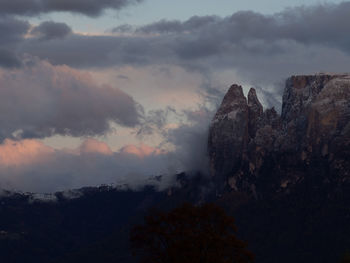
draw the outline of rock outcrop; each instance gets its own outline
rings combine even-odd
[[[213,120],[211,124],[208,142],[208,150],[211,163],[211,172],[219,190],[230,189],[252,193],[256,197],[278,192],[284,192],[300,182],[309,180],[313,182],[336,185],[345,182],[350,182],[350,75],[335,75],[319,74],[306,76],[293,76],[287,79],[283,97],[282,112],[280,116],[273,108],[264,111],[253,87],[248,94],[248,101],[245,97],[241,86],[235,85],[231,86]]]
[[[249,120],[249,108],[241,86],[236,85],[232,85],[224,98],[222,103],[211,124],[209,144],[209,150],[212,161],[211,166],[212,173],[223,175],[223,174],[227,174],[231,171],[239,170],[240,165],[241,165],[244,152],[243,152],[247,147],[249,136],[248,132]]]

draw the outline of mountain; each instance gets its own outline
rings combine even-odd
[[[282,112],[280,116],[273,108],[264,111],[253,87],[248,94],[248,99],[244,95],[240,85],[232,85],[224,98],[220,107],[211,123],[208,141],[208,149],[212,177],[219,195],[218,200],[235,217],[241,237],[247,240],[257,257],[257,262],[336,262],[345,251],[350,249],[350,75],[335,75],[320,74],[304,76],[293,76],[287,79],[283,97]]]
[[[257,198],[262,198],[267,195],[273,195],[278,192],[286,192],[301,182],[311,179],[335,186],[350,182],[350,75],[330,75],[321,74],[305,76],[292,76],[286,82],[283,98],[282,112],[279,116],[274,108],[263,110],[262,106],[257,97],[256,92],[252,87],[248,94],[248,99],[244,96],[242,87],[233,84],[225,96],[221,105],[211,123],[208,146],[211,165],[211,173],[220,189],[230,188],[236,191],[243,191],[251,193]]]

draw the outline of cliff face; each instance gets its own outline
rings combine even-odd
[[[292,187],[300,182],[308,180],[324,184],[339,184],[350,181],[350,75],[327,75],[321,74],[306,76],[292,76],[287,80],[284,92],[281,117],[273,108],[263,111],[262,107],[253,88],[249,91],[248,101],[243,94],[242,87],[235,85],[231,86],[213,120],[211,124],[208,142],[208,148],[211,164],[211,173],[220,190],[230,189],[252,193],[256,197],[274,193],[287,191]]]

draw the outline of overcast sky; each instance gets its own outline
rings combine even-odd
[[[195,15],[201,16],[210,15],[228,16],[237,11],[249,10],[265,14],[271,14],[283,11],[285,8],[306,5],[312,5],[324,3],[339,3],[343,1],[339,0],[328,1],[310,0],[267,0],[263,1],[251,0],[238,0],[234,1],[230,0],[177,0],[175,4],[172,0],[147,0],[137,5],[133,5],[120,10],[106,10],[103,15],[97,19],[86,16],[82,17],[74,14],[64,13],[56,13],[48,15],[43,15],[32,18],[33,23],[38,23],[49,18],[58,21],[69,23],[76,31],[85,32],[103,32],[111,27],[126,23],[136,25],[140,25],[150,23],[163,19],[171,19],[185,20]]]
[[[0,188],[47,192],[92,185],[126,182],[138,186],[151,175],[172,174],[184,170],[206,169],[206,142],[209,122],[228,87],[234,83],[243,85],[245,92],[254,85],[265,108],[273,106],[280,109],[285,78],[291,75],[324,72],[348,72],[350,64],[350,1],[285,1],[180,0],[176,1],[158,0],[0,0],[0,130]]]

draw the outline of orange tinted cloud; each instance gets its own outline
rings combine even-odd
[[[0,146],[0,165],[7,166],[17,166],[26,165],[42,161],[50,154],[54,153],[54,149],[36,140],[28,140],[14,141],[7,138]]]
[[[48,158],[55,153],[59,153],[79,155],[89,153],[93,153],[105,155],[113,155],[112,151],[108,145],[95,139],[90,138],[84,141],[78,148],[74,149],[70,149],[56,150],[51,147],[46,145],[38,140],[28,139],[17,141],[6,139],[0,146],[0,166],[20,166],[33,164],[48,161]]]
[[[168,152],[144,144],[138,145],[130,145],[126,146],[119,151],[113,152],[108,145],[95,139],[86,139],[82,144],[77,147],[58,149],[48,146],[39,140],[28,139],[17,141],[7,139],[2,143],[0,143],[0,189],[4,189],[37,192],[50,192],[61,191],[67,189],[79,188],[85,186],[93,186],[112,183],[121,184],[127,184],[131,187],[138,187],[150,183],[150,176],[159,175],[165,175],[169,173]],[[164,181],[164,185],[168,183],[168,181]]]
[[[97,153],[105,155],[112,155],[113,153],[109,146],[105,143],[99,141],[95,139],[89,138],[82,143],[80,147],[80,152],[83,153]]]
[[[92,138],[88,138],[78,148],[57,150],[37,140],[29,139],[18,141],[7,139],[0,145],[0,166],[21,166],[39,163],[43,163],[46,161],[56,153],[78,155],[87,154],[91,153],[112,156],[114,153],[107,144]],[[127,145],[120,150],[120,154],[126,154],[133,155],[139,158],[143,158],[149,156],[155,156],[168,153],[167,152],[158,148],[152,147],[145,144],[138,145],[140,146],[132,145]]]
[[[156,148],[143,144],[139,145],[141,146],[129,145],[128,145],[124,147],[119,151],[122,153],[124,153],[139,156],[137,157],[142,158],[153,155],[159,155],[167,153],[165,151],[158,148]]]

